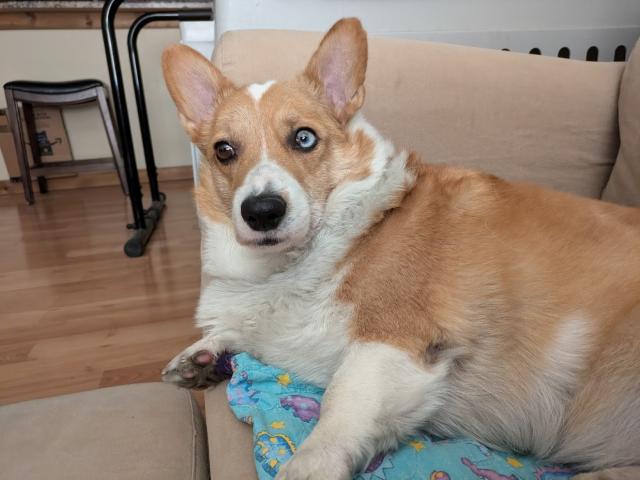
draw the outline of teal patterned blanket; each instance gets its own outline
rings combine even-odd
[[[254,454],[259,480],[270,480],[277,474],[278,470],[293,454],[309,434],[318,420],[323,390],[300,381],[292,374],[261,363],[247,354],[241,353],[231,358],[232,377],[227,390],[228,401],[236,416],[242,421],[252,425],[254,438]],[[364,471],[355,476],[356,480],[564,480],[571,478],[571,472],[567,468],[541,463],[530,457],[525,457],[488,449],[481,444],[469,439],[441,439],[425,434],[421,434],[403,443],[397,451],[381,453],[374,457]]]

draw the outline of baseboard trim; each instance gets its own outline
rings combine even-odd
[[[119,181],[115,171],[107,172],[94,172],[47,177],[48,186],[50,191],[69,190],[98,187],[119,185]],[[193,175],[192,168],[189,164],[184,166],[166,167],[158,168],[158,176],[160,184],[165,181],[182,180],[193,180]],[[23,193],[22,183],[9,180],[0,180],[0,195]],[[142,184],[148,184],[148,178],[145,170],[139,170],[139,176]],[[35,192],[38,190],[37,182],[34,178],[33,183]]]

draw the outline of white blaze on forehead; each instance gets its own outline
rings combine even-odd
[[[247,87],[248,94],[255,100],[253,101],[258,102],[263,95],[276,81],[271,80],[261,84],[253,84]]]

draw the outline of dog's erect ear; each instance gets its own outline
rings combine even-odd
[[[306,67],[304,74],[321,88],[326,100],[333,109],[337,117],[342,123],[346,123],[361,107],[364,101],[364,83],[368,56],[366,32],[357,18],[346,18],[337,22],[326,34]]]
[[[192,139],[196,140],[202,126],[212,119],[216,107],[223,96],[234,88],[233,84],[221,74],[210,61],[196,51],[189,47],[175,44],[169,47],[163,52],[162,63],[164,78],[170,93],[177,107],[182,124]]]

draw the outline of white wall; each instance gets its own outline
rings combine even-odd
[[[84,78],[97,78],[109,85],[108,73],[100,30],[16,30],[0,31],[0,84],[17,79],[60,81]],[[141,32],[138,43],[156,162],[159,167],[190,164],[189,143],[178,122],[174,106],[164,85],[161,69],[160,58],[163,48],[170,43],[179,42],[179,29],[149,28]],[[72,149],[76,159],[111,156],[97,106],[79,106],[65,109],[64,115]],[[140,168],[144,168],[144,159],[140,140],[135,101],[131,85],[126,44],[126,30],[117,30],[118,40],[127,90],[127,98],[135,146],[136,159]],[[0,163],[0,180],[9,178],[3,160]],[[0,109],[6,106],[5,94],[0,94]]]
[[[340,17],[357,16],[362,20],[366,29],[379,35],[387,35],[405,38],[413,38],[422,32],[440,32],[556,30],[622,27],[635,27],[640,25],[640,0],[377,0],[215,0],[216,39],[228,30],[269,28],[325,30]]]

